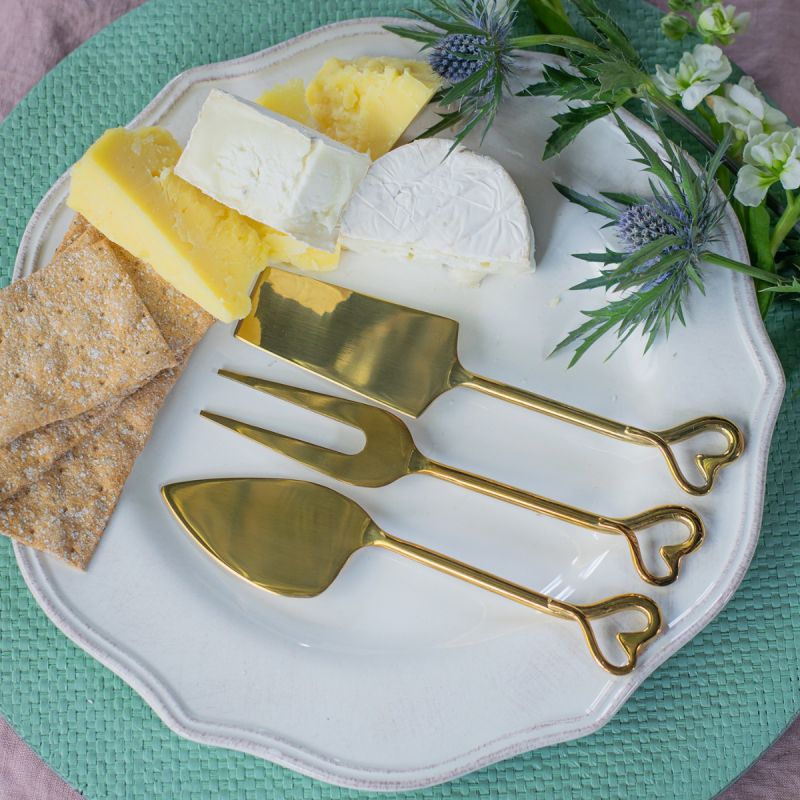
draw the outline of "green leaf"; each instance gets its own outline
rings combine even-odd
[[[582,76],[571,74],[557,67],[545,67],[543,71],[543,81],[533,84],[518,92],[518,96],[556,96],[566,100],[580,100],[589,101],[594,100],[599,90],[598,85]]]
[[[572,36],[576,35],[560,0],[527,0],[536,20],[544,30],[548,33]]]
[[[710,179],[714,179],[732,143],[734,134],[734,130],[732,126],[727,126],[725,133],[716,150],[709,161],[706,166],[706,172]]]
[[[602,92],[616,94],[628,90],[628,96],[626,100],[630,97],[631,90],[637,90],[647,80],[647,76],[637,67],[622,61],[615,60],[602,61],[592,66],[592,72],[596,77]]]
[[[627,206],[634,206],[642,203],[642,198],[630,194],[618,192],[600,192],[601,196],[616,203]]]
[[[557,123],[557,127],[550,136],[547,141],[543,156],[545,160],[558,154],[575,139],[578,134],[590,123],[606,116],[613,111],[612,106],[604,103],[571,109],[561,114],[554,115],[553,120]]]
[[[460,111],[455,111],[439,115],[441,119],[419,134],[419,138],[430,138],[438,133],[456,125],[465,117]]]
[[[448,105],[470,94],[471,91],[482,84],[489,75],[490,65],[486,64],[467,78],[453,85],[447,90],[443,94],[440,99],[441,104]]]
[[[598,288],[608,289],[608,277],[604,274],[601,275],[590,278],[569,288],[571,291],[586,290],[590,290]]]
[[[398,36],[420,42],[426,45],[433,45],[441,36],[434,32],[426,30],[420,27],[409,28],[387,25],[384,29]]]
[[[620,263],[617,271],[621,274],[635,269],[660,254],[668,248],[681,243],[680,237],[673,235],[664,235],[644,245],[633,253],[627,255]]]
[[[413,9],[409,9],[409,13],[432,26],[448,33],[456,33],[478,35],[483,33],[473,25],[448,19],[441,19]]]
[[[785,283],[775,286],[769,286],[760,291],[766,293],[800,293],[800,280],[795,277],[791,283]]]
[[[554,182],[553,186],[561,195],[572,202],[581,206],[590,212],[598,214],[614,220],[619,218],[621,211],[610,203],[606,203],[594,197],[580,193],[558,182]]]
[[[584,18],[605,41],[609,48],[618,50],[623,57],[630,62],[638,65],[640,61],[638,53],[623,30],[614,22],[608,14],[602,11],[593,0],[571,0]]]
[[[657,178],[676,200],[679,200],[682,196],[671,169],[663,162],[661,158],[645,139],[631,130],[618,114],[614,114],[617,122],[629,142],[641,155],[642,159],[634,159],[645,166],[646,170]],[[662,137],[666,139],[663,132],[659,131]]]
[[[617,252],[607,248],[602,253],[574,253],[571,257],[587,262],[608,264],[612,263],[616,264],[620,262],[626,257],[626,253]]]

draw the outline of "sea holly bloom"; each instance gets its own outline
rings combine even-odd
[[[723,6],[722,2],[715,2],[700,14],[697,21],[697,31],[708,42],[716,41],[723,45],[731,44],[737,33],[743,32],[748,27],[751,16],[749,12],[737,13],[733,5]]]
[[[729,124],[750,139],[759,134],[789,131],[788,119],[781,111],[767,104],[763,95],[757,88],[752,77],[743,76],[737,84],[726,84],[723,88],[724,95],[711,95],[705,99],[712,109],[718,122]]]
[[[795,128],[790,131],[758,134],[751,139],[745,147],[743,156],[745,164],[739,172],[734,195],[743,205],[754,207],[760,205],[772,185],[779,182],[788,191],[794,190],[800,187],[800,129]]]
[[[682,106],[689,111],[696,108],[703,99],[718,89],[722,82],[730,76],[732,70],[730,62],[719,47],[706,44],[699,44],[694,47],[693,51],[684,53],[676,70],[666,71],[659,64],[656,68],[655,81],[659,89],[669,97],[680,97]]]
[[[458,126],[455,139],[458,143],[472,129],[482,122],[484,136],[492,124],[502,99],[511,92],[509,83],[513,73],[515,43],[511,35],[519,0],[435,0],[434,6],[445,18],[433,17],[415,9],[410,12],[426,23],[425,27],[407,27],[385,26],[392,32],[421,43],[423,50],[429,50],[429,62],[433,70],[442,78],[445,85],[434,98],[449,110],[439,115],[441,119],[421,135],[426,136]]]

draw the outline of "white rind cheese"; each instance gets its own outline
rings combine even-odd
[[[336,246],[341,212],[371,164],[369,157],[296,122],[222,91],[213,89],[201,109],[187,145],[175,169],[176,174],[216,200],[251,218],[284,232],[313,247],[333,252]]]
[[[508,173],[494,160],[457,146],[448,156],[453,141],[439,139],[421,139],[393,150],[376,161],[353,195],[342,217],[341,230],[343,246],[353,252],[433,263],[468,271],[479,280],[483,275],[493,273],[517,273],[533,270],[533,232],[524,199]]]

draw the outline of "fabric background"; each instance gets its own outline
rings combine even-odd
[[[144,0],[0,0],[2,19],[0,26],[0,119],[7,115],[23,95],[49,70],[74,48],[120,15],[141,4]],[[770,96],[796,121],[800,121],[800,94],[797,90],[796,76],[800,71],[800,4],[795,0],[739,0],[736,6],[753,11],[752,31],[728,52],[746,72],[753,75]],[[4,800],[74,800],[81,796],[53,773],[0,717],[0,797]],[[720,796],[724,800],[794,800],[800,796],[800,720],[746,773]],[[611,787],[598,787],[598,797],[607,795]],[[127,797],[127,792],[121,787],[120,797]],[[58,728],[59,720],[53,719],[53,726]]]

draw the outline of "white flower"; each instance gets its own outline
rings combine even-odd
[[[705,97],[715,91],[725,79],[730,76],[732,69],[729,61],[719,47],[706,44],[698,44],[691,53],[684,52],[676,70],[668,72],[658,64],[655,79],[658,86],[668,97],[680,97],[683,107],[688,110],[695,109]]]
[[[744,133],[749,140],[757,134],[789,130],[788,118],[781,111],[768,105],[765,101],[763,94],[757,89],[753,78],[744,75],[737,85],[727,83],[723,88],[724,96],[712,95],[707,98],[707,103],[711,106],[718,122],[730,124],[735,129]]]
[[[745,147],[743,155],[745,164],[739,172],[734,195],[744,206],[758,206],[763,200],[770,186],[779,181],[786,190],[793,190],[800,187],[800,128],[795,128],[790,131],[756,134]]]
[[[699,15],[697,22],[697,30],[707,41],[718,41],[724,45],[730,44],[737,33],[745,31],[748,26],[751,16],[749,12],[737,13],[733,5],[723,6],[721,2],[715,2]]]

